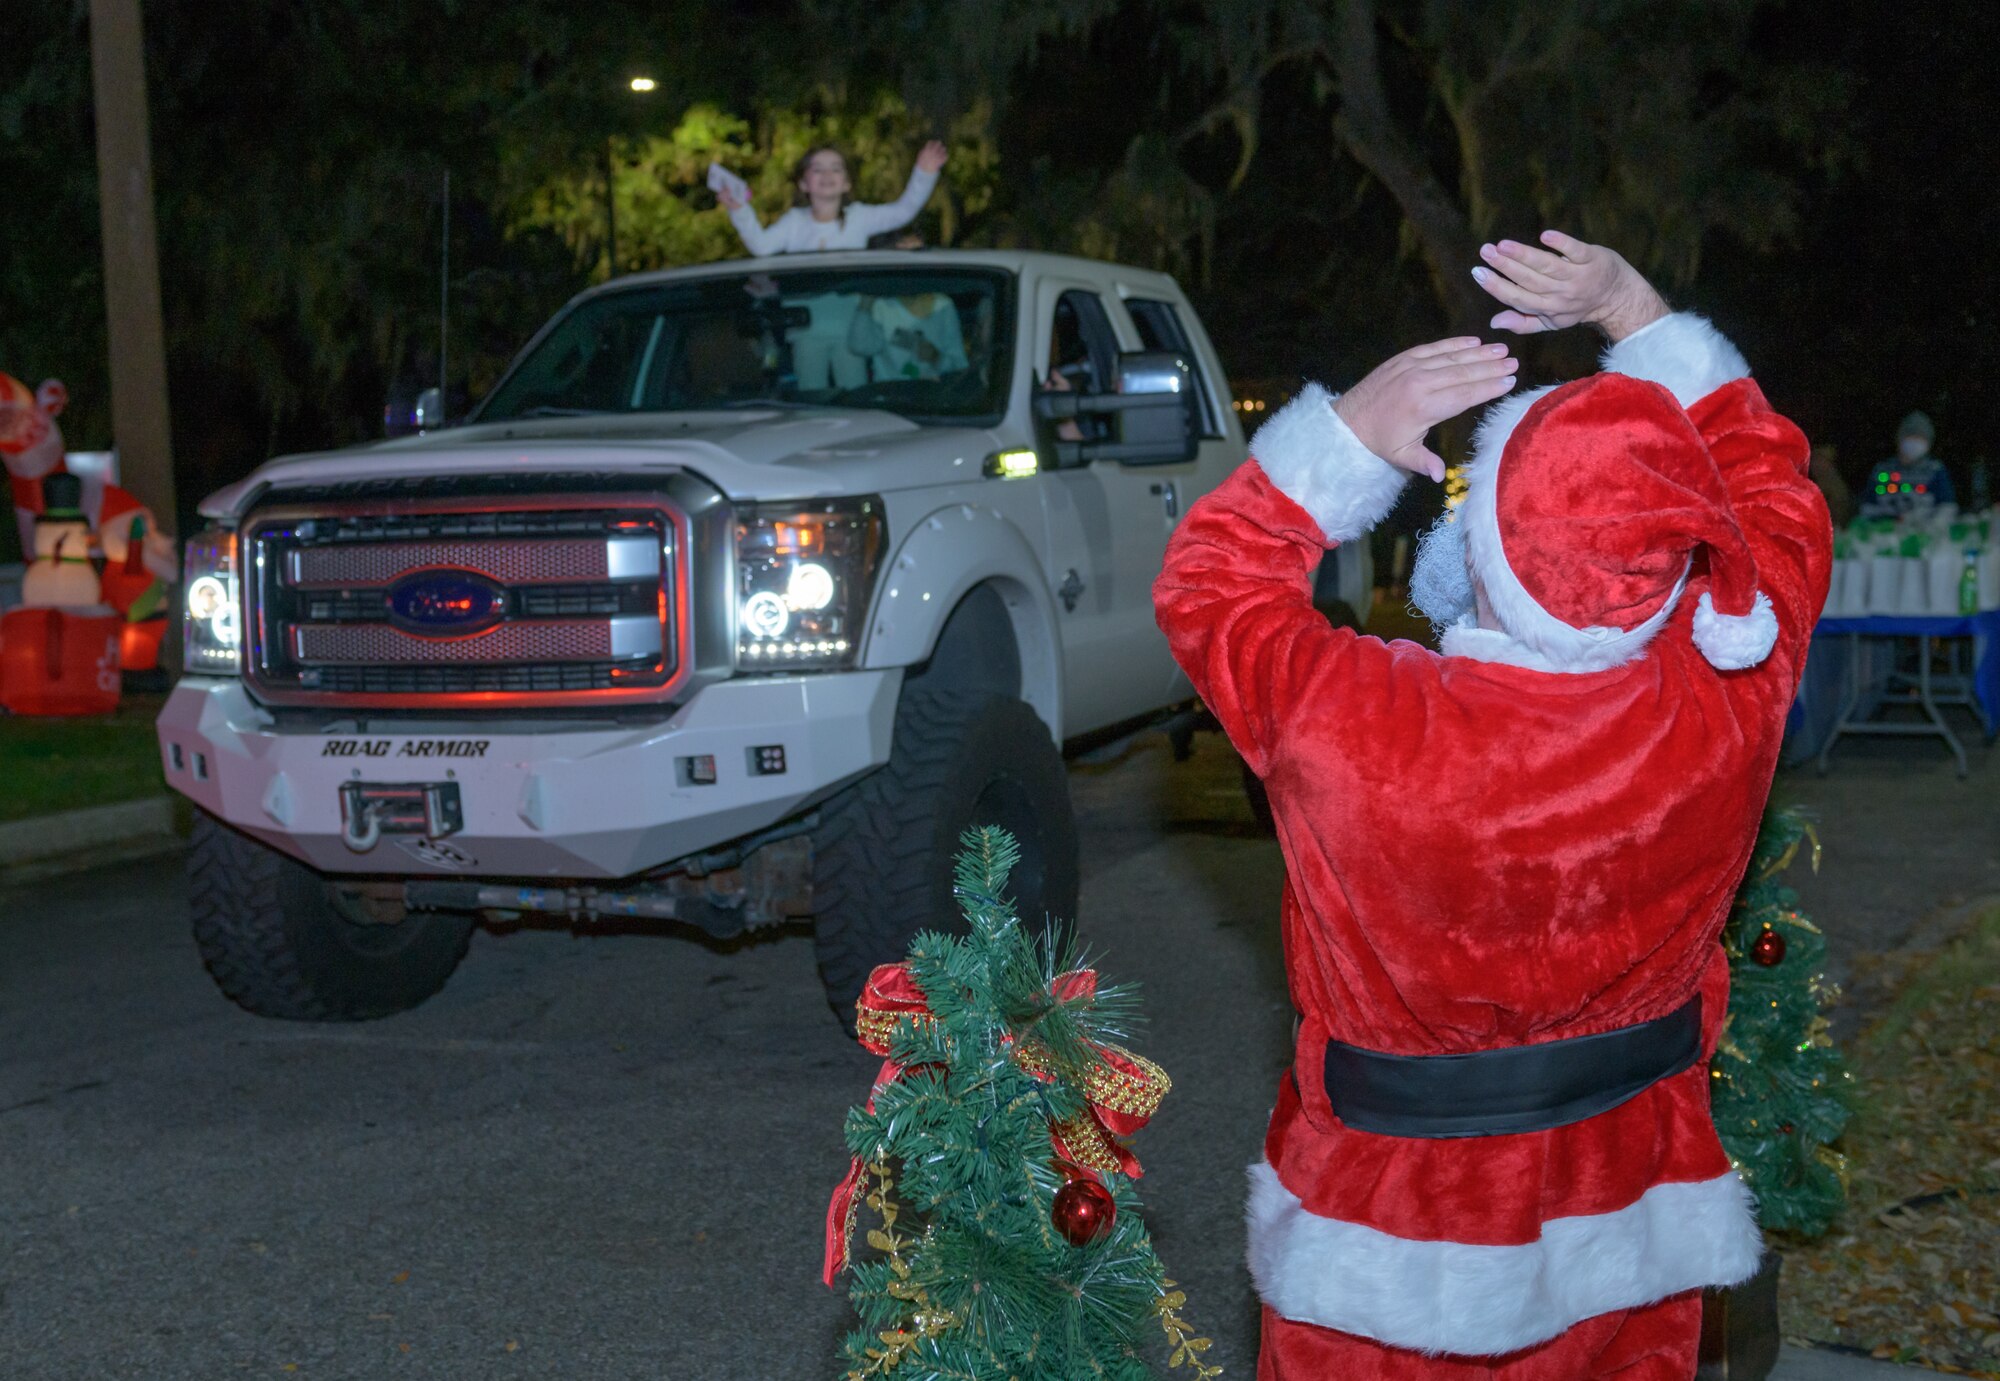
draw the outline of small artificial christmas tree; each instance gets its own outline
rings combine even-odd
[[[968,831],[955,877],[968,935],[919,934],[904,964],[878,967],[860,1001],[857,1033],[888,1059],[868,1107],[851,1110],[844,1131],[855,1162],[829,1213],[828,1284],[847,1265],[847,1243],[863,1201],[881,1224],[866,1234],[875,1257],[851,1264],[850,1297],[864,1325],[842,1344],[848,1378],[1010,1378],[1051,1381],[1152,1376],[1138,1349],[1145,1330],[1164,1328],[1174,1367],[1189,1365],[1198,1378],[1220,1374],[1200,1360],[1210,1342],[1193,1336],[1177,1312],[1183,1303],[1153,1249],[1130,1181],[1139,1165],[1119,1138],[1149,1118],[1169,1085],[1163,1071],[1110,1042],[1126,1034],[1138,1015],[1130,989],[1097,988],[1094,973],[1057,959],[1025,929],[1001,894],[1019,850],[1005,830]]]
[[[1820,847],[1805,817],[1793,808],[1769,810],[1723,937],[1731,965],[1731,992],[1727,1020],[1711,1070],[1712,1109],[1723,1145],[1757,1199],[1760,1222],[1765,1228],[1815,1237],[1827,1230],[1845,1200],[1845,1160],[1830,1147],[1850,1116],[1843,1092],[1850,1078],[1832,1042],[1823,1009],[1836,995],[1820,974],[1826,946],[1817,927],[1797,909],[1797,896],[1779,877],[1809,840],[1815,871]]]

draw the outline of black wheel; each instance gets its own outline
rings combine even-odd
[[[853,1022],[853,1003],[873,966],[900,959],[918,930],[958,927],[963,919],[952,895],[952,871],[962,832],[978,824],[1006,828],[1020,844],[1021,857],[1007,888],[1023,922],[1038,929],[1048,917],[1066,926],[1075,919],[1079,883],[1075,826],[1062,759],[1043,724],[1025,703],[1011,697],[906,687],[898,707],[890,762],[826,803],[814,846],[815,946],[827,997],[844,1022]]]
[[[386,914],[354,891],[337,887],[317,872],[203,814],[196,815],[187,865],[194,937],[205,966],[225,995],[245,1009],[261,1016],[300,1021],[356,1021],[387,1016],[416,1006],[442,988],[465,954],[475,922],[471,915],[441,912]]]

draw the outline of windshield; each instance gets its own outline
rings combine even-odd
[[[903,267],[875,269],[759,271],[612,292],[588,299],[559,319],[498,386],[474,417],[481,422],[543,416],[725,409],[767,403],[881,408],[917,421],[995,425],[1003,413],[1011,368],[1011,276],[991,269]]]

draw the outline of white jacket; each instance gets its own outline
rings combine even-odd
[[[753,208],[747,205],[731,210],[730,217],[750,255],[760,257],[776,254],[865,248],[870,237],[908,224],[923,208],[937,183],[938,173],[914,169],[904,191],[895,202],[884,204],[852,203],[838,220],[827,222],[815,221],[809,207],[793,207],[767,227],[761,225]]]

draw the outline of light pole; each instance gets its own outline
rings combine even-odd
[[[614,136],[607,136],[604,154],[605,203],[607,235],[607,282],[617,274],[615,195],[615,175]],[[629,88],[633,93],[642,95],[655,91],[658,83],[651,77],[637,76],[630,79]]]
[[[91,0],[90,27],[113,438],[119,453],[122,483],[152,509],[160,523],[177,526],[148,124],[140,0]]]
[[[616,276],[616,233],[613,143],[614,136],[607,136],[604,161],[605,203],[607,230],[607,281]]]

